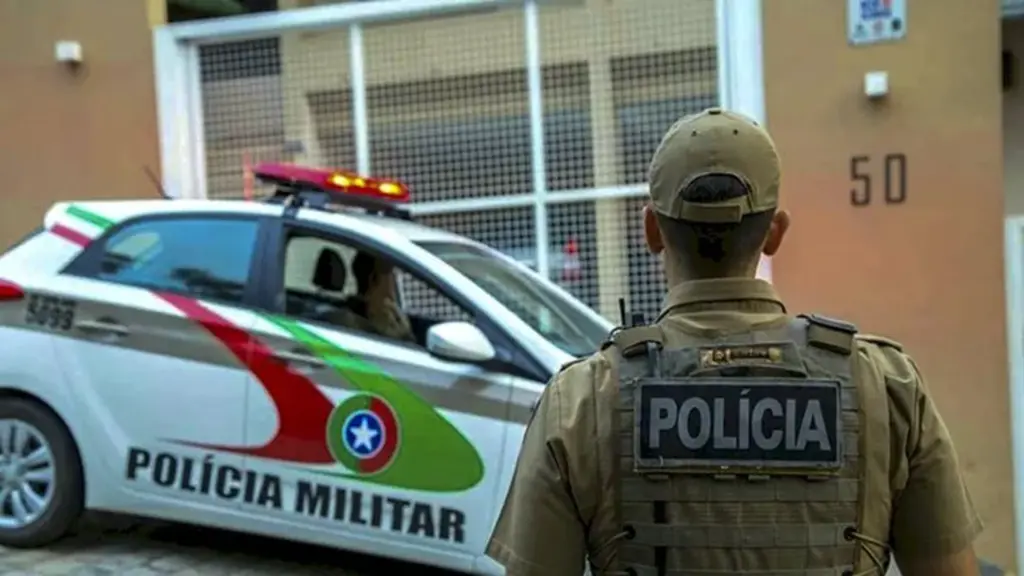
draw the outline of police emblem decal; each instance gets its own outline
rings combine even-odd
[[[342,427],[346,449],[354,456],[361,459],[374,457],[383,448],[387,434],[386,430],[379,416],[368,410],[359,410],[349,415]]]
[[[838,381],[818,380],[802,380],[792,382],[701,378],[674,380],[647,380],[638,382],[634,395],[635,404],[634,457],[636,469],[705,473],[724,470],[770,472],[802,471],[835,472],[841,467],[842,446],[841,389]]]
[[[400,427],[396,412],[387,401],[377,396],[368,394],[360,394],[351,397],[337,406],[331,416],[328,425],[328,447],[336,460],[354,473],[362,475],[373,475],[384,471],[394,460],[397,455],[400,444]]]

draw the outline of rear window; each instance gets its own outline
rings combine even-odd
[[[44,226],[39,226],[6,248],[2,253],[7,253],[12,251],[22,245],[29,240],[33,238],[38,235],[44,231]]]

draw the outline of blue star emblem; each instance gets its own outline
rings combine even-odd
[[[360,411],[351,416],[344,427],[345,442],[347,446],[354,455],[364,457],[372,456],[381,448],[384,438],[384,432],[382,423],[376,415],[367,411]]]

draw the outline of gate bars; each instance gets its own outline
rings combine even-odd
[[[539,4],[583,1],[575,0],[370,0],[166,25],[154,29],[155,74],[163,185],[172,197],[201,199],[207,197],[206,157],[198,49],[200,45],[272,36],[286,32],[348,28],[353,122],[357,169],[361,173],[371,173],[370,143],[367,113],[362,27],[366,24],[473,13],[518,7],[524,11],[526,62],[531,130],[532,192],[508,196],[454,199],[412,205],[415,214],[435,214],[533,206],[537,272],[548,276],[549,252],[547,209],[550,204],[634,197],[646,194],[646,186],[638,185],[571,190],[548,196],[545,168],[543,90],[539,25]],[[716,0],[718,89],[721,106],[744,113],[765,124],[762,46],[761,0]]]

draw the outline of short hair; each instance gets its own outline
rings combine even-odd
[[[749,214],[736,223],[703,223],[671,218],[657,212],[657,221],[665,244],[669,249],[671,256],[679,260],[684,269],[700,271],[703,275],[713,277],[733,273],[738,267],[747,265],[758,256],[769,230],[775,211],[768,210],[759,213]],[[681,192],[682,199],[688,202],[699,203],[721,202],[749,195],[750,191],[747,185],[736,176],[724,174],[711,174],[698,177]]]

